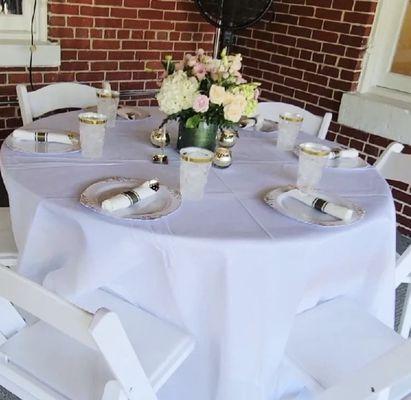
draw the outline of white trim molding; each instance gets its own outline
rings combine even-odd
[[[378,7],[369,45],[365,56],[363,69],[359,86],[357,92],[345,93],[342,98],[338,119],[338,123],[369,133],[373,134],[411,145],[411,77],[392,73],[391,68],[403,22],[409,0],[380,0]]]

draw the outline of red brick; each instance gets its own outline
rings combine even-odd
[[[105,39],[103,40],[93,40],[93,48],[96,49],[119,49],[120,47],[120,42],[117,40],[109,40]]]
[[[49,11],[53,14],[72,15],[79,15],[79,6],[77,5],[72,5],[61,3],[50,3],[49,7]]]
[[[368,14],[356,12],[346,12],[344,16],[344,21],[360,24],[371,25],[373,21],[374,17],[374,15],[372,14]]]
[[[374,13],[376,10],[377,6],[377,2],[375,1],[359,1],[357,0],[355,4],[354,10],[357,11],[363,12],[367,12]]]
[[[131,19],[137,18],[137,11],[136,9],[118,8],[111,8],[110,12],[110,16],[112,17],[119,18],[133,18]]]
[[[60,42],[62,48],[81,49],[86,49],[90,48],[90,40],[84,39],[61,39]]]
[[[318,8],[315,13],[315,16],[321,19],[329,20],[333,20],[340,21],[342,17],[342,11],[333,9]]]
[[[109,9],[106,7],[85,6],[80,7],[81,15],[94,16],[99,16],[104,17],[109,15]]]
[[[296,5],[290,7],[290,14],[293,14],[301,16],[306,16],[310,17],[314,15],[314,11],[315,11],[314,7],[304,6],[300,6]]]
[[[138,17],[142,19],[155,20],[159,20],[163,19],[163,11],[159,10],[142,9],[138,11]]]
[[[332,7],[335,9],[348,10],[352,10],[354,5],[354,0],[333,0]]]

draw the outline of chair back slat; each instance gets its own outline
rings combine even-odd
[[[302,130],[307,133],[318,137],[324,139],[326,136],[332,117],[332,113],[326,113],[324,117],[319,117],[300,107],[290,104],[279,102],[262,102],[258,104],[257,113],[259,115],[266,119],[277,121],[279,121],[279,115],[286,112],[297,113],[301,114],[304,118],[302,126]]]
[[[390,144],[387,148],[382,154],[375,164],[375,166],[382,176],[386,179],[403,182],[411,185],[411,154],[403,154],[404,145],[395,142]]]
[[[34,282],[12,271],[7,267],[0,265],[0,295],[12,303],[47,323],[58,330],[85,345],[93,349],[98,349],[88,330],[93,319],[93,315],[79,308]]]
[[[21,113],[24,125],[31,123],[33,119],[51,111],[68,108],[83,108],[97,105],[96,89],[90,86],[82,84],[70,82],[64,82],[60,83],[52,84],[28,93],[26,86],[21,84],[16,87]]]
[[[157,398],[153,389],[142,367],[117,315],[117,314],[102,308],[96,312],[92,325],[90,327],[90,332],[116,379],[121,385],[128,399],[133,400],[137,400],[141,399],[148,400],[156,400]]]
[[[404,344],[400,345],[369,364],[359,371],[357,371],[338,385],[334,386],[317,396],[315,400],[366,400],[382,392],[386,389],[400,384],[405,383],[406,394],[411,392],[411,341],[407,340]]]

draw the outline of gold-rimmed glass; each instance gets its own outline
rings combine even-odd
[[[90,158],[98,158],[102,156],[105,136],[105,130],[107,119],[105,115],[101,114],[88,112],[88,113],[79,114],[79,126],[81,149],[83,157]]]
[[[191,200],[201,200],[204,195],[204,191],[207,181],[209,172],[214,155],[214,153],[208,150],[196,147],[187,147],[180,150],[180,190],[184,199]]]
[[[297,113],[291,113],[287,112],[279,115],[278,135],[277,142],[277,148],[281,150],[288,151],[293,150],[297,138],[303,122],[303,116]]]
[[[329,147],[315,143],[304,143],[299,145],[299,162],[297,183],[297,187],[306,191],[310,191],[318,188],[318,186],[322,177],[323,171],[327,163],[331,149]]]
[[[116,122],[117,111],[119,103],[119,92],[105,89],[97,90],[97,113],[103,114],[107,116],[107,127],[114,127]]]

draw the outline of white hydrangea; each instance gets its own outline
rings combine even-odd
[[[195,77],[188,77],[186,73],[180,70],[169,76],[163,81],[160,91],[157,95],[157,99],[161,110],[168,115],[175,114],[192,107],[195,99],[198,93],[199,83]]]

